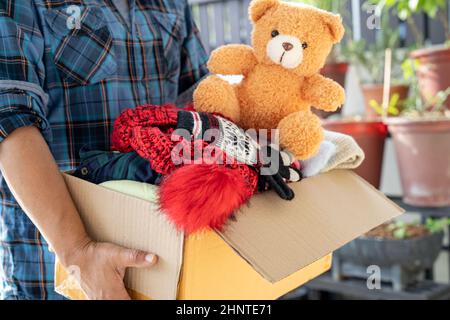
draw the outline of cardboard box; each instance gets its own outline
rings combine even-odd
[[[90,235],[97,240],[111,242],[128,247],[154,252],[159,256],[159,263],[152,269],[128,269],[124,282],[135,299],[275,299],[330,269],[332,252],[367,231],[401,214],[404,211],[353,172],[337,170],[301,181],[291,185],[297,195],[293,201],[284,201],[275,194],[270,192],[255,196],[222,231],[210,231],[186,237],[176,230],[154,202],[143,200],[143,195],[130,196],[65,175],[66,182]],[[61,266],[56,264],[56,286],[60,293],[74,299],[86,298],[84,294]]]

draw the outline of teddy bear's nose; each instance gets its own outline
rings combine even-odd
[[[293,47],[293,45],[292,44],[288,42],[283,42],[285,43],[282,43],[283,48],[287,51],[291,50]]]

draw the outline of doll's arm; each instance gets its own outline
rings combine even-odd
[[[246,75],[252,70],[257,63],[257,60],[253,48],[246,45],[236,44],[232,44],[219,47],[212,52],[208,64],[209,71],[216,74],[231,75]]]
[[[323,75],[316,74],[306,79],[306,82],[302,93],[305,100],[311,103],[311,105],[319,109],[326,111],[333,111],[337,110],[341,106],[342,106],[345,100],[345,92],[343,88],[336,82],[328,78],[321,76]]]

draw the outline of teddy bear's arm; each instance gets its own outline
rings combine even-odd
[[[231,44],[229,45],[221,46],[212,52],[208,62],[208,67],[209,71],[216,74],[231,75],[247,75],[254,67],[257,63],[257,61],[253,48],[247,45],[235,44]]]
[[[307,79],[304,87],[302,92],[303,98],[317,108],[326,111],[333,111],[337,110],[341,106],[342,106],[345,100],[345,92],[343,88],[336,82],[328,78],[322,76],[322,75],[317,74]]]

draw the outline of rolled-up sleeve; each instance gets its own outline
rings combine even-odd
[[[46,117],[48,98],[42,87],[45,79],[45,70],[43,61],[44,41],[32,8],[28,6],[21,11],[15,10],[15,14],[0,9],[0,142],[7,138],[15,129],[25,126],[36,126],[42,131],[45,137],[49,140],[49,125]],[[22,18],[26,14],[28,19]]]

